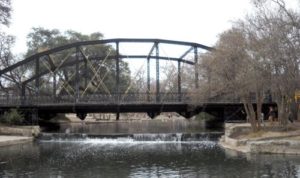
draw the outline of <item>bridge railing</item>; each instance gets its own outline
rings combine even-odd
[[[22,101],[21,97],[17,96],[7,95],[0,95],[0,105],[21,105],[21,99]]]
[[[161,93],[158,95],[154,93],[129,93],[127,94],[97,94],[81,96],[77,97],[70,95],[61,95],[53,97],[53,96],[42,95],[38,96],[27,96],[23,97],[15,96],[0,96],[0,105],[2,106],[17,105],[15,106],[27,105],[58,104],[70,104],[74,103],[91,104],[129,104],[152,103],[150,104],[159,103],[185,103],[191,101],[191,97],[186,93],[180,93],[182,94],[174,93]]]
[[[53,97],[53,96],[42,95],[38,96],[27,96],[23,97],[7,95],[3,96],[0,95],[0,106],[15,106],[38,105],[51,105],[51,104],[55,105],[72,104],[76,103],[83,104],[148,104],[154,104],[159,103],[163,104],[180,103],[188,104],[211,103],[241,103],[240,99],[236,98],[223,99],[219,98],[201,99],[197,99],[197,94],[189,93],[161,93],[158,95],[154,93],[130,93],[126,94],[95,94],[76,97],[71,95],[61,95]],[[255,100],[252,101],[255,103]]]

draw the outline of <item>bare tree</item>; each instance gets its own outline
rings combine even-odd
[[[260,56],[264,58],[269,68],[271,77],[270,80],[270,88],[272,92],[272,96],[278,106],[279,121],[283,126],[287,124],[288,116],[290,112],[296,90],[299,89],[299,73],[300,51],[300,13],[294,10],[287,8],[283,0],[257,0],[253,1],[256,8],[256,14],[247,18],[246,21],[248,25],[252,27],[251,32],[255,38],[254,42],[251,46],[258,46],[261,48],[256,50]]]
[[[11,0],[0,0],[0,22],[3,26],[4,25],[8,26],[10,22],[11,14]]]
[[[216,50],[203,56],[201,61],[200,68],[205,79],[206,76],[206,91],[209,90],[209,99],[213,99],[219,101],[225,101],[239,99],[243,102],[245,110],[254,131],[258,131],[261,125],[257,121],[260,117],[261,108],[264,88],[262,78],[262,74],[263,70],[262,63],[257,57],[250,47],[249,38],[243,29],[238,27],[233,27],[233,28],[221,34],[218,42],[216,46]],[[256,100],[258,104],[258,113],[255,112],[253,104]]]
[[[287,120],[293,103],[294,94],[299,88],[300,37],[300,12],[286,8],[284,0],[254,0],[253,4],[256,10],[253,15],[249,15],[243,20],[237,21],[232,28],[220,35],[220,38],[216,46],[216,50],[209,54],[204,55],[200,67],[203,73],[204,85],[209,92],[209,97],[222,96],[238,97],[243,101],[247,115],[254,130],[259,130],[260,126],[258,120],[260,120],[260,114],[265,92],[270,90],[273,100],[277,103],[280,123],[283,127],[287,124]],[[257,111],[255,113],[252,103],[254,97],[257,104]]]
[[[15,41],[14,37],[3,32],[2,28],[4,27],[8,27],[10,23],[11,13],[11,1],[9,0],[0,0],[0,70],[12,64],[14,60],[14,56],[11,52],[11,48]],[[20,79],[20,72],[14,71],[15,72],[10,72],[5,78],[10,79],[3,83],[0,79],[0,88],[4,89],[5,90],[5,92],[8,87],[12,87],[12,84],[19,83]]]

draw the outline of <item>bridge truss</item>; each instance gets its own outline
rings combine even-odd
[[[85,41],[69,44],[51,49],[44,50],[25,59],[0,70],[0,109],[5,110],[16,107],[21,108],[27,108],[36,110],[40,113],[55,112],[75,112],[84,119],[83,115],[88,112],[125,112],[130,111],[145,112],[154,117],[159,112],[158,109],[151,110],[151,108],[165,108],[165,111],[175,111],[182,112],[187,111],[178,108],[183,108],[188,105],[191,99],[190,95],[182,91],[182,63],[194,66],[195,88],[199,87],[198,79],[199,77],[197,66],[199,58],[199,50],[205,50],[209,51],[213,48],[201,44],[188,42],[157,39],[105,39],[107,40]],[[122,59],[145,59],[147,62],[146,72],[147,76],[147,89],[143,92],[136,93],[121,89],[122,85]],[[160,61],[167,60],[177,62],[177,92],[167,93],[160,91]],[[148,53],[140,55],[134,54],[128,54],[124,55],[120,50],[120,45],[125,46],[127,44],[151,44]],[[187,50],[177,57],[163,56],[159,47],[164,44],[179,46],[184,46]],[[150,64],[151,59],[155,61],[155,91],[151,91],[150,76],[151,69]],[[109,88],[104,83],[105,78],[112,70],[115,77],[110,79],[114,86]],[[100,75],[101,64],[110,61],[109,69]],[[89,86],[94,82],[94,89],[101,87],[103,91],[99,93],[89,92]],[[146,107],[142,110],[141,105]],[[22,76],[18,76],[19,71]],[[95,75],[89,75],[90,72]]]

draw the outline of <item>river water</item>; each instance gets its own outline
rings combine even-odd
[[[225,150],[218,146],[217,140],[221,133],[213,131],[203,131],[200,133],[142,133],[135,134],[129,133],[120,133],[113,135],[100,135],[85,133],[72,133],[72,128],[70,133],[45,133],[34,143],[4,147],[0,147],[0,177],[43,177],[60,178],[64,177],[68,178],[79,177],[101,177],[105,178],[114,177],[186,177],[191,178],[195,177],[214,178],[224,177],[233,178],[237,177],[246,178],[254,178],[281,177],[285,178],[300,177],[300,156],[292,155],[252,154],[242,154],[237,152]]]

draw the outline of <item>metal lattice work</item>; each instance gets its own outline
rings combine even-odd
[[[0,91],[0,106],[7,107],[34,107],[36,108],[48,106],[67,106],[72,105],[75,111],[77,105],[114,105],[112,106],[146,104],[153,105],[157,104],[161,106],[166,105],[187,105],[191,99],[190,94],[182,91],[182,79],[181,74],[182,64],[195,65],[195,87],[199,87],[197,66],[199,49],[206,50],[212,50],[212,48],[207,46],[195,43],[157,39],[106,39],[108,40],[85,41],[69,44],[45,51],[36,54],[5,68],[0,71],[0,80],[2,88]],[[127,89],[123,87],[122,83],[124,83],[122,73],[122,59],[143,59],[147,62],[146,73],[147,76],[146,81],[147,83],[145,91],[136,93],[130,90],[131,84]],[[160,60],[177,61],[177,87],[176,92],[166,93],[160,90]],[[130,44],[150,44],[149,52],[143,55],[129,54],[124,55],[120,50],[120,45]],[[160,48],[162,44],[167,44],[186,47],[188,49],[177,57],[163,56]],[[155,61],[155,91],[151,91],[150,80],[150,61]],[[23,74],[22,80],[17,81],[11,76],[11,72],[26,67],[30,69]],[[187,59],[187,56],[192,53],[193,59]]]

